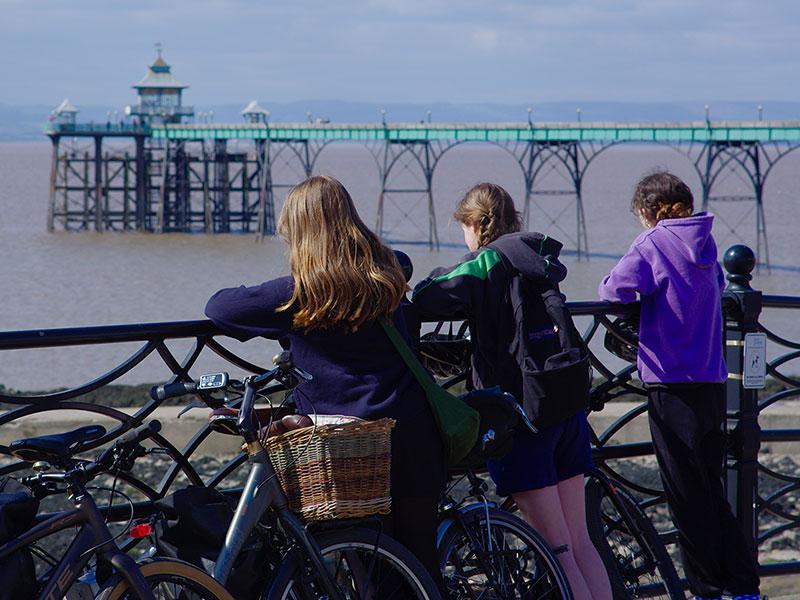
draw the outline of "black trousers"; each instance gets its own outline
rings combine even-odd
[[[392,435],[391,485],[392,513],[384,522],[385,531],[410,550],[428,570],[440,589],[444,590],[441,572],[439,568],[436,547],[439,502],[445,486],[447,473],[442,444],[438,430],[432,415],[426,410],[423,415],[413,421],[396,425]]]
[[[726,413],[723,384],[701,383],[697,384],[668,384],[648,387],[650,430],[671,515],[679,533],[679,543],[684,569],[692,594],[707,597],[717,597],[725,590],[733,594],[757,593],[759,588],[758,564],[747,548],[744,535],[733,515],[724,493],[722,482],[725,446],[724,422]]]

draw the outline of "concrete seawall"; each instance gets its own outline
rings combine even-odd
[[[61,410],[36,414],[13,422],[0,427],[0,443],[5,444],[20,438],[58,433],[89,424],[99,424],[111,429],[117,422],[113,419],[80,411]],[[159,419],[163,424],[162,434],[178,448],[182,448],[205,423],[208,415],[208,409],[194,409],[177,418],[183,407],[171,406],[157,408],[148,419]],[[800,401],[784,401],[765,410],[759,418],[762,429],[800,429]],[[601,432],[637,405],[636,403],[619,402],[607,404],[603,410],[589,416],[595,431]],[[239,438],[212,433],[199,449],[200,454],[217,455],[228,455],[237,452],[240,442]],[[619,443],[650,440],[646,415],[642,415],[623,428],[613,439]],[[800,454],[800,442],[774,444],[762,447],[762,451],[787,454]],[[132,407],[119,409],[126,414],[134,414],[139,409]]]

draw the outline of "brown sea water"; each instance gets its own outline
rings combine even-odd
[[[202,318],[205,300],[219,287],[256,283],[287,272],[285,246],[277,237],[258,242],[250,235],[91,233],[45,233],[50,152],[48,143],[0,143],[0,331],[43,328],[178,320]],[[583,193],[591,258],[579,261],[570,253],[563,258],[570,271],[563,288],[570,300],[595,300],[597,284],[640,231],[628,208],[632,189],[638,177],[658,167],[667,167],[686,180],[699,198],[699,181],[688,159],[667,147],[638,145],[613,147],[597,157],[586,174]],[[399,246],[411,255],[416,269],[412,284],[436,266],[454,263],[463,252],[460,227],[449,218],[455,203],[472,184],[486,179],[506,186],[521,206],[524,182],[518,165],[501,149],[483,146],[464,146],[445,154],[435,172],[434,193],[439,235],[444,245],[440,251],[429,251],[426,246]],[[765,211],[773,270],[760,269],[753,286],[767,293],[800,295],[800,151],[781,160],[770,173],[765,192]],[[127,344],[110,347],[93,346],[36,351],[0,351],[0,384],[28,391],[80,384],[115,366],[139,346]],[[362,147],[335,144],[322,152],[314,171],[338,177],[351,192],[367,224],[375,223],[379,181],[372,156]],[[576,227],[574,198],[566,196],[541,196],[532,210],[532,227],[565,242],[565,248],[573,250]],[[389,239],[427,240],[427,210],[422,195],[389,198],[384,219]],[[715,235],[721,251],[734,243],[744,242],[755,248],[755,215],[753,202],[719,202],[710,207],[717,216]],[[763,321],[788,339],[800,340],[800,311],[767,311]],[[169,376],[159,359],[149,359],[124,378],[123,382],[153,382]],[[229,346],[262,364],[267,363],[276,345],[259,340],[246,344],[231,342]],[[737,173],[726,173],[718,193],[737,194],[750,193],[746,184]],[[540,189],[566,189],[569,184],[559,170],[546,171]],[[276,180],[289,183],[300,179],[297,165],[277,164]],[[400,169],[395,183],[413,185],[420,177],[405,167]],[[203,357],[197,370],[223,368],[221,361],[210,354]],[[188,344],[171,345],[180,358]],[[277,192],[279,206],[284,192]]]

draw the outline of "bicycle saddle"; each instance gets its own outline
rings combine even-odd
[[[13,455],[25,461],[50,460],[54,458],[64,458],[77,451],[80,446],[87,442],[98,439],[106,434],[106,429],[98,425],[89,425],[68,432],[22,439],[13,442],[8,446]]]

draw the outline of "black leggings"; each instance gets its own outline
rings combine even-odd
[[[408,549],[426,567],[441,590],[442,584],[442,578],[438,563],[436,548],[436,533],[438,521],[438,511],[439,495],[435,497],[423,498],[403,498],[393,499],[392,506],[392,513],[385,523],[385,531]]]
[[[438,431],[432,417],[425,413],[426,418],[416,419],[410,423],[398,424],[393,431],[392,438],[391,484],[392,512],[385,525],[389,534],[409,549],[429,571],[438,585],[443,586],[436,553],[436,536],[438,521],[438,506],[446,479],[446,468],[443,451]]]
[[[758,564],[749,551],[742,531],[734,517],[723,491],[722,478],[725,444],[723,424],[726,414],[723,384],[667,384],[648,388],[650,430],[671,515],[679,533],[679,544],[684,568],[691,592],[703,597],[717,597],[725,590],[735,594],[757,593],[759,587]]]

